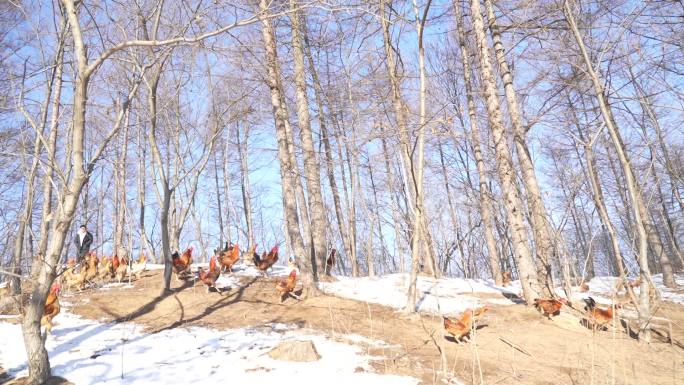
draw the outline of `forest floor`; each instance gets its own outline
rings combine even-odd
[[[580,323],[580,312],[570,307],[564,307],[560,315],[549,321],[533,308],[520,304],[508,293],[470,293],[488,304],[490,310],[479,326],[470,343],[457,343],[450,337],[446,337],[440,315],[420,313],[407,316],[391,307],[323,294],[300,300],[289,298],[282,302],[273,287],[279,278],[234,275],[231,279],[232,285],[221,293],[207,291],[201,282],[173,282],[174,292],[160,297],[161,271],[146,271],[140,279],[130,284],[112,285],[64,295],[63,299],[72,313],[84,319],[113,324],[137,324],[145,332],[153,335],[171,330],[198,327],[220,330],[262,327],[278,324],[322,334],[329,339],[357,345],[362,351],[373,358],[369,363],[375,373],[413,377],[423,384],[449,383],[490,384],[684,384],[684,306],[664,300],[656,316],[671,320],[673,343],[668,342],[666,327],[657,327],[651,344],[640,343],[625,333],[622,327],[611,330],[594,332]],[[441,376],[442,357],[439,350],[444,352],[448,375]],[[497,304],[503,299],[514,300],[509,305]],[[60,328],[58,315],[55,329]],[[351,339],[349,335],[366,337]]]

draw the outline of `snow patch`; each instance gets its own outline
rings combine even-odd
[[[515,304],[510,300],[503,298],[481,299],[467,294],[481,293],[486,294],[516,294],[515,289],[496,286],[491,280],[454,278],[442,278],[438,279],[419,276],[417,280],[417,289],[418,293],[417,310],[421,312],[437,314],[456,314],[473,307],[481,306],[485,303],[508,305]],[[384,305],[399,309],[403,308],[406,304],[407,299],[406,295],[410,276],[405,272],[404,274],[391,274],[380,277],[371,277],[354,278],[338,276],[336,282],[323,282],[319,283],[320,288],[326,293],[342,297]]]
[[[372,358],[364,354],[360,347],[334,341],[313,331],[301,329],[292,329],[289,325],[273,324],[268,327],[219,330],[198,327],[169,329],[154,334],[144,333],[138,325],[131,323],[111,324],[82,319],[68,312],[63,312],[55,318],[56,324],[46,344],[54,375],[61,376],[77,384],[176,384],[229,382],[248,385],[252,384],[281,383],[286,379],[295,379],[298,385],[320,385],[322,378],[328,384],[343,384],[360,383],[372,385],[397,384],[418,384],[418,380],[414,377],[375,374],[369,362]],[[26,376],[27,362],[20,326],[0,321],[0,364],[11,376]],[[285,340],[311,340],[322,358],[312,363],[282,362],[271,359],[266,352]]]
[[[590,290],[586,293],[579,293],[577,297],[585,298],[591,295],[597,302],[604,304],[609,304],[613,302],[612,298],[619,280],[617,277],[604,276],[602,277],[595,277],[587,283]],[[684,275],[679,274],[675,274],[675,281],[678,287],[673,289],[665,287],[663,283],[663,278],[662,274],[657,274],[652,276],[653,283],[661,294],[662,298],[679,304],[684,306]],[[634,288],[635,294],[639,294],[640,288]],[[624,289],[621,290],[624,294]],[[629,279],[635,279],[634,277]]]

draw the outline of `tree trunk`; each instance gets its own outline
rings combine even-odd
[[[551,225],[548,220],[548,215],[542,199],[533,163],[526,141],[526,130],[522,125],[516,92],[513,85],[513,79],[505,56],[505,52],[496,20],[492,0],[483,0],[487,11],[489,27],[499,68],[499,73],[503,83],[510,118],[513,130],[514,143],[516,148],[523,181],[527,195],[529,214],[534,236],[537,258],[537,276],[546,296],[553,296],[553,284],[550,260],[554,259],[555,250],[549,229]]]
[[[31,275],[35,280],[30,300],[25,308],[22,323],[23,335],[28,359],[29,373],[27,384],[41,384],[46,382],[50,375],[50,363],[41,333],[40,323],[46,298],[56,275],[56,266],[60,258],[66,237],[74,217],[80,194],[103,150],[119,129],[125,112],[140,83],[135,84],[117,117],[117,121],[109,136],[101,143],[87,167],[84,156],[84,141],[87,93],[88,82],[95,68],[88,66],[86,51],[82,38],[76,7],[73,0],[62,0],[73,39],[76,74],[73,79],[73,98],[71,146],[71,172],[70,179],[63,187],[60,195],[61,201],[56,214],[56,225],[49,242],[44,260],[38,255],[39,261],[34,262]]]
[[[408,312],[415,312],[417,297],[416,285],[417,277],[423,255],[427,253],[427,248],[421,251],[421,247],[425,246],[423,217],[424,213],[422,205],[422,169],[424,138],[424,128],[422,124],[419,129],[418,148],[418,165],[414,164],[412,157],[413,149],[411,145],[407,125],[406,108],[401,91],[389,29],[389,21],[385,13],[386,0],[380,0],[380,18],[386,58],[385,62],[391,88],[392,99],[395,119],[399,133],[400,151],[407,176],[407,184],[410,189],[410,194],[412,201],[411,236],[410,241],[411,245],[412,265],[407,294],[407,303],[404,310]],[[421,90],[424,91],[424,53],[422,45],[422,22],[418,28],[419,58],[421,69]],[[432,263],[427,263],[428,269],[432,269],[432,276],[436,274],[436,268]],[[422,96],[423,120],[424,114],[424,92],[420,92]]]
[[[350,257],[352,254],[348,232],[344,223],[344,218],[340,200],[340,196],[339,191],[335,177],[333,160],[329,134],[324,115],[324,106],[322,96],[324,94],[312,56],[307,32],[306,23],[302,23],[302,27],[304,38],[304,48],[313,82],[315,99],[319,113],[318,112],[319,127],[324,149],[326,161],[326,171],[332,194],[338,228],[345,252],[346,257]],[[326,274],[331,274],[328,270]]]
[[[148,82],[148,105],[150,116],[150,127],[147,133],[150,145],[159,176],[161,187],[161,192],[157,197],[161,199],[160,206],[160,230],[162,242],[162,257],[165,266],[163,275],[162,294],[171,290],[172,266],[172,256],[169,231],[169,214],[173,192],[169,184],[168,178],[157,142],[156,134],[157,126],[157,91],[159,82],[163,68],[163,60],[156,68]]]
[[[222,200],[219,181],[219,174],[218,161],[217,157],[220,154],[216,153],[213,158],[214,168],[214,180],[216,194],[217,214],[219,225],[219,244],[222,248],[224,244],[224,230],[223,215]],[[238,149],[241,156],[241,153],[239,139],[238,140]],[[238,138],[239,136],[239,130],[238,132]]]
[[[254,247],[255,245],[253,218],[251,203],[251,191],[249,175],[248,160],[248,148],[249,128],[244,129],[244,141],[241,143],[239,125],[236,129],[236,133],[238,150],[238,154],[240,158],[241,186],[241,191],[243,202],[244,212],[247,229],[248,247]]]
[[[62,45],[58,49],[55,71],[54,95],[51,110],[51,118],[50,129],[47,152],[48,164],[48,170],[43,181],[43,204],[41,212],[41,220],[39,234],[39,242],[37,254],[45,256],[47,248],[50,228],[51,221],[53,190],[53,180],[57,166],[55,158],[57,137],[59,124],[59,118],[61,102],[61,96],[63,80],[63,56],[64,50]],[[66,34],[65,24],[62,27]],[[67,23],[64,19],[63,23]]]
[[[659,259],[663,273],[663,282],[666,287],[671,288],[677,287],[674,277],[674,270],[671,262],[659,236],[659,232],[654,221],[648,213],[646,207],[642,207],[642,216],[646,219],[645,222],[650,245],[656,255]],[[655,145],[649,140],[645,138],[650,151],[650,171],[654,179],[654,185],[661,204],[662,215],[667,226],[667,234],[672,246],[672,252],[681,258],[681,254],[676,241],[676,237],[663,196],[654,165],[656,152]],[[655,132],[660,133],[660,124],[651,106],[650,102],[644,94],[630,67],[629,73],[637,91],[637,96],[642,109],[650,120],[653,127],[658,127]],[[646,129],[642,124],[642,131],[646,137]],[[668,169],[666,158],[666,169]]]
[[[297,1],[290,0],[290,5],[293,12],[289,15],[292,27],[292,37],[297,113],[304,159],[304,165],[312,235],[313,242],[310,255],[314,268],[314,274],[319,275],[324,273],[327,254],[326,231],[328,226],[321,189],[320,176],[320,166],[314,148],[307,94],[306,73],[304,46],[301,23],[306,23],[304,15],[297,11]]]
[[[568,2],[566,1],[564,5],[565,18],[579,48],[589,77],[593,84],[596,97],[605,123],[622,167],[630,197],[634,206],[633,210],[639,239],[638,250],[638,259],[642,281],[640,288],[639,310],[640,332],[640,338],[646,341],[650,341],[650,331],[647,326],[651,315],[650,306],[649,286],[652,285],[647,253],[648,247],[647,228],[642,215],[642,210],[645,206],[634,175],[631,164],[620,134],[614,123],[611,108],[606,100],[602,82],[599,75],[595,70],[586,49],[581,35]]]
[[[487,174],[481,148],[480,135],[476,106],[474,101],[471,77],[470,63],[469,61],[471,56],[466,44],[464,22],[460,6],[455,0],[454,9],[456,14],[457,32],[463,68],[463,75],[470,127],[470,140],[476,164],[479,180],[479,192],[480,214],[483,222],[485,239],[490,263],[491,273],[496,285],[502,285],[503,279],[500,267],[500,259],[496,245],[496,241],[494,237],[491,209],[492,205],[491,194],[488,187]]]
[[[280,75],[277,63],[277,50],[275,33],[268,14],[269,0],[259,0],[259,6],[261,13],[259,17],[262,25],[262,36],[266,53],[267,83],[270,91],[272,110],[275,122],[278,147],[278,156],[280,163],[281,182],[284,214],[287,231],[295,255],[300,256],[306,255],[299,224],[299,216],[297,210],[294,169],[295,165],[291,164],[291,151],[295,151],[288,144],[286,125],[287,119],[287,113],[280,87]],[[315,278],[308,258],[300,258],[300,268],[303,284],[310,293],[316,293]]]
[[[123,132],[123,138],[121,146],[121,152],[115,164],[117,168],[116,177],[117,175],[116,181],[118,201],[118,209],[116,215],[116,227],[114,243],[114,250],[125,249],[124,244],[124,228],[126,224],[127,200],[126,176],[127,162],[128,138],[130,113],[127,111],[125,119],[125,126]]]
[[[341,127],[335,113],[332,113],[332,119],[337,150],[339,161],[339,166],[341,174],[342,188],[344,195],[347,208],[347,223],[350,252],[349,257],[350,260],[352,277],[356,277],[359,276],[359,271],[357,253],[357,242],[355,221],[356,217],[354,203],[353,199],[350,199],[349,189],[347,185],[347,181],[345,169],[345,163],[342,148]],[[347,164],[349,164],[349,155],[347,155]]]
[[[506,210],[520,279],[524,297],[528,305],[532,303],[533,299],[541,293],[537,280],[537,275],[531,253],[526,229],[522,212],[523,207],[516,184],[516,173],[513,165],[511,152],[508,146],[499,103],[496,85],[491,64],[489,49],[484,31],[483,20],[479,0],[471,0],[470,5],[477,46],[483,85],[485,89],[485,95],[490,126],[495,146],[497,165]]]
[[[396,195],[398,190],[395,185],[396,181],[390,161],[390,155],[388,149],[386,135],[384,131],[381,134],[381,141],[386,172],[387,174],[387,184],[389,188],[389,194],[391,199],[393,226],[395,235],[394,238],[396,252],[399,254],[399,273],[405,273],[405,263],[404,256],[406,255],[405,244],[402,240],[402,234],[400,226],[400,221],[401,215],[399,212],[400,208],[399,204],[399,200]],[[382,130],[384,125],[379,125]]]
[[[10,267],[11,272],[17,276],[10,276],[10,287],[12,295],[19,294],[21,287],[19,276],[21,274],[21,264],[23,256],[26,227],[33,212],[33,207],[36,188],[34,186],[43,149],[43,140],[47,121],[49,106],[51,99],[53,108],[58,105],[61,94],[63,59],[64,33],[66,29],[63,21],[54,62],[55,66],[47,82],[44,101],[39,121],[35,122],[21,106],[20,108],[36,133],[31,165],[26,176],[24,200],[21,213],[18,220],[17,229],[14,235],[14,242]],[[56,132],[56,127],[58,116],[53,109],[50,132],[51,138]],[[55,87],[60,87],[56,94],[52,100],[52,93]],[[44,185],[52,182],[48,177],[44,179]],[[54,144],[51,151],[48,156],[54,157]],[[47,229],[42,234],[41,238],[47,238]],[[47,239],[41,239],[41,243],[47,243]],[[51,193],[47,200],[51,200]],[[48,173],[50,177],[53,173]],[[44,217],[48,215],[44,213]]]

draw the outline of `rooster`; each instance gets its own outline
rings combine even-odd
[[[199,280],[203,282],[207,287],[207,292],[209,292],[212,287],[216,289],[215,284],[217,280],[221,273],[221,267],[217,265],[217,260],[216,256],[212,256],[210,260],[209,269],[206,273],[203,268],[199,267],[198,272]]]
[[[278,259],[278,247],[276,244],[267,255],[266,251],[259,257],[255,256],[255,265],[258,269],[264,273],[276,263]]]
[[[173,253],[172,258],[172,262],[173,270],[176,275],[176,279],[179,281],[188,277],[190,273],[190,271],[192,260],[192,254],[193,248],[189,247],[181,256],[177,251]]]
[[[294,296],[292,293],[296,285],[297,274],[297,270],[292,270],[288,277],[284,280],[279,281],[276,285],[276,290],[280,293],[281,301],[282,303],[286,296],[290,295]]]
[[[443,317],[443,321],[446,332],[452,335],[457,343],[459,342],[470,333],[475,322],[485,313],[490,309],[486,306],[474,310],[468,309],[462,313],[461,317],[457,320],[453,321],[447,317]]]
[[[110,266],[110,276],[111,278],[115,278],[116,274],[116,270],[117,270],[120,264],[120,260],[118,256],[118,255],[115,254],[112,258],[112,262]]]
[[[336,249],[333,248],[331,251],[329,256],[326,261],[326,272],[325,270],[326,275],[330,275],[333,267],[334,267],[336,261],[335,258],[336,253]]]
[[[221,252],[220,257],[220,263],[222,271],[228,270],[228,271],[232,272],[232,268],[234,264],[238,261],[240,255],[239,250],[239,245],[237,244],[229,246],[226,242],[226,248]]]
[[[620,304],[616,304],[612,306],[605,309],[600,308],[596,307],[596,302],[591,296],[583,300],[586,304],[583,310],[587,311],[587,319],[592,326],[595,331],[598,328],[602,329],[609,323],[613,320],[614,316],[614,309],[622,308]]]
[[[545,299],[535,298],[534,301],[534,307],[541,311],[545,314],[550,321],[552,315],[558,315],[562,306],[567,303],[567,300],[563,298],[557,299]]]
[[[58,298],[59,293],[61,290],[61,285],[58,283],[54,283],[52,286],[45,303],[43,311],[43,315],[41,319],[41,326],[45,326],[45,333],[46,335],[50,334],[53,326],[52,320],[60,311],[60,306]]]
[[[119,263],[119,265],[115,272],[117,280],[120,283],[125,277],[128,271],[128,262],[126,258],[125,257],[121,257]]]

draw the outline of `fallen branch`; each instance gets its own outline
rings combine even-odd
[[[500,336],[499,335],[499,339],[503,342],[507,344],[517,350],[531,357],[535,357],[533,355],[520,346]]]
[[[12,272],[1,269],[0,270],[0,274],[12,276],[19,278],[24,278],[23,276],[16,274]]]

